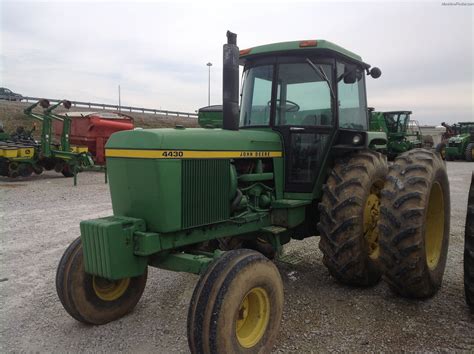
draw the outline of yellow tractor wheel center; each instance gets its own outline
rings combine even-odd
[[[125,292],[128,288],[130,283],[130,278],[126,278],[114,281],[108,280],[104,278],[93,276],[93,288],[95,293],[101,300],[106,301],[114,301],[121,297]]]
[[[364,225],[363,231],[364,235],[369,247],[369,257],[373,259],[377,259],[380,253],[379,249],[378,236],[379,233],[377,225],[378,223],[380,211],[380,200],[377,194],[371,193],[367,199],[364,211],[363,219]]]
[[[439,183],[435,182],[431,189],[426,217],[425,243],[426,261],[429,268],[433,270],[437,267],[441,253],[443,240],[445,215],[444,214],[444,201],[442,189]]]
[[[236,335],[240,345],[245,348],[250,348],[256,345],[264,335],[268,325],[270,314],[270,300],[267,291],[262,288],[258,287],[250,290],[243,299],[238,311],[236,323]]]

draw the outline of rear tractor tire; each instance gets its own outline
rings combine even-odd
[[[212,263],[201,277],[195,288],[190,304],[187,323],[188,341],[191,353],[269,353],[276,341],[282,315],[283,303],[283,284],[279,273],[275,265],[260,253],[246,249],[240,249],[227,252]]]
[[[147,272],[140,276],[131,278],[126,278],[118,280],[110,280],[88,274],[84,271],[83,254],[82,244],[79,237],[67,248],[59,263],[56,276],[56,288],[58,296],[64,308],[72,317],[81,322],[88,324],[100,325],[113,321],[122,317],[131,311],[137,304],[145,288],[147,277]]]
[[[381,192],[384,185],[388,169],[386,157],[379,153],[368,150],[356,153],[336,163],[323,189],[323,196],[319,208],[321,217],[318,226],[320,237],[319,246],[323,254],[323,261],[332,276],[342,283],[358,286],[368,286],[376,284],[380,280],[381,272],[379,263],[378,224]]]
[[[439,154],[423,149],[414,149],[399,156],[389,170],[381,201],[380,236],[381,261],[385,279],[393,290],[400,295],[411,298],[425,298],[433,296],[441,285],[446,263],[449,239],[450,221],[450,201],[449,186],[446,168]]]
[[[471,184],[469,192],[467,211],[465,230],[464,264],[464,278],[465,298],[467,303],[474,312],[474,172],[472,175]]]
[[[470,162],[474,161],[474,143],[469,143],[466,148],[465,155],[465,160],[469,162]]]

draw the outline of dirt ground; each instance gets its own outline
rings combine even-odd
[[[12,181],[0,177],[0,352],[156,352],[161,353],[188,352],[186,336],[187,308],[198,276],[150,269],[147,287],[140,302],[131,314],[115,322],[102,326],[87,326],[75,321],[63,309],[55,292],[55,271],[61,255],[70,242],[79,235],[79,222],[84,219],[100,217],[112,214],[108,186],[104,183],[103,174],[90,172],[79,174],[77,187],[72,186],[73,181],[54,173]],[[278,263],[285,285],[285,305],[279,338],[274,352],[303,352],[348,351],[352,352],[395,351],[474,351],[474,315],[470,314],[464,300],[462,260],[464,227],[468,187],[474,164],[462,162],[447,162],[451,191],[451,235],[447,265],[442,288],[434,298],[423,301],[409,301],[394,295],[383,282],[371,289],[357,289],[341,286],[332,279],[323,265],[317,237],[301,241],[293,241],[285,247],[286,261]]]

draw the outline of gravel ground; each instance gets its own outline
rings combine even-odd
[[[108,187],[103,182],[103,174],[90,172],[79,174],[77,187],[72,187],[72,180],[53,173],[12,181],[0,178],[0,352],[57,352],[99,351],[104,352],[187,352],[186,327],[187,309],[197,277],[189,274],[150,269],[147,287],[141,300],[134,311],[123,319],[103,326],[86,326],[77,322],[66,314],[57,297],[54,284],[56,267],[65,248],[79,233],[79,222],[84,219],[106,216],[112,214]],[[447,266],[442,288],[436,296],[426,301],[411,301],[395,296],[383,282],[371,289],[355,289],[339,285],[331,278],[323,265],[316,238],[290,242],[285,248],[287,262],[277,262],[285,284],[285,309],[279,339],[275,347],[275,352],[368,351],[474,351],[474,316],[469,313],[463,297],[462,262],[464,226],[468,187],[473,164],[458,162],[448,162],[451,193],[451,235]]]

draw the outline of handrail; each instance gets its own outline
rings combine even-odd
[[[112,109],[118,111],[123,111],[139,113],[147,113],[158,114],[167,116],[178,117],[196,118],[199,116],[195,113],[185,112],[164,110],[130,106],[123,106],[108,104],[87,102],[75,101],[70,101],[73,107],[84,107],[100,109]],[[38,101],[42,98],[24,96],[21,98],[27,102],[32,101]],[[48,99],[48,101],[52,103],[57,103],[63,100],[57,99]]]

